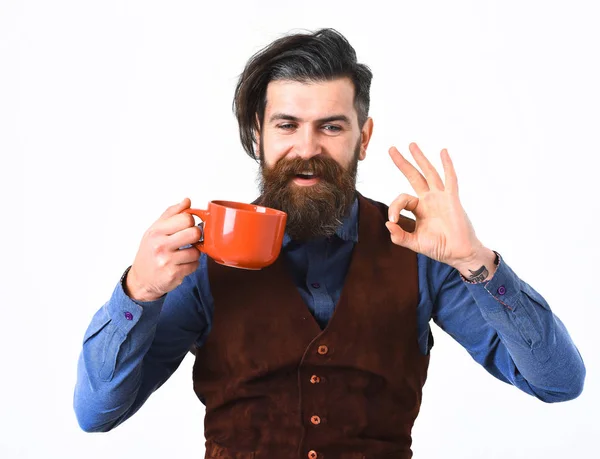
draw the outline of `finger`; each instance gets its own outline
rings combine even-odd
[[[171,206],[167,208],[159,218],[159,220],[166,219],[181,212],[185,209],[190,207],[191,203],[190,199],[186,197],[179,203]]]
[[[429,187],[425,178],[418,169],[417,169],[400,153],[396,147],[390,147],[389,152],[390,156],[395,164],[405,176],[417,194],[420,195],[429,191]]]
[[[182,247],[198,242],[202,236],[202,230],[197,226],[193,226],[181,230],[169,236],[166,244],[168,248],[172,250],[176,250]]]
[[[405,193],[402,193],[391,203],[388,209],[389,220],[395,223],[399,220],[399,217],[401,210],[405,209],[411,212],[415,213],[419,202],[419,198],[409,195]]]
[[[434,167],[419,148],[416,143],[412,142],[408,147],[417,163],[423,172],[427,180],[430,189],[433,188],[433,189],[444,190],[444,185],[440,176],[437,171]]]
[[[173,254],[172,262],[176,265],[183,265],[196,262],[199,260],[201,253],[198,249],[194,247],[178,250]]]
[[[386,222],[386,226],[390,232],[390,236],[393,243],[400,246],[405,247],[418,253],[417,246],[417,238],[414,233],[410,233],[404,230],[396,224],[388,221]]]
[[[189,228],[195,226],[195,222],[193,216],[187,213],[181,213],[172,216],[166,219],[160,220],[153,226],[153,231],[161,234],[170,235],[174,234],[186,228]]]
[[[450,194],[454,194],[458,195],[458,181],[454,166],[447,149],[442,149],[441,153],[441,157],[444,169],[445,177],[445,188]]]

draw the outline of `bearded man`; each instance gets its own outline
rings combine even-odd
[[[368,116],[371,70],[357,62],[355,51],[342,35],[328,28],[313,33],[289,35],[278,39],[250,59],[240,77],[233,100],[243,149],[260,164],[260,194],[255,204],[286,211],[288,218],[281,254],[273,264],[256,272],[221,266],[193,246],[201,237],[200,229],[186,210],[191,206],[188,198],[166,210],[144,235],[132,266],[126,270],[107,304],[96,313],[86,333],[78,368],[74,407],[81,427],[87,431],[109,431],[125,421],[172,375],[190,349],[196,354],[193,372],[194,390],[205,407],[206,458],[306,458],[310,459],[411,458],[411,430],[420,407],[433,340],[429,324],[432,319],[462,345],[490,374],[546,402],[566,401],[580,395],[586,371],[583,362],[563,323],[556,317],[543,297],[515,274],[500,255],[480,242],[459,200],[457,176],[447,150],[441,150],[444,181],[415,143],[408,147],[420,171],[395,148],[390,148],[391,159],[415,190],[416,196],[403,193],[388,206],[363,196],[355,188],[358,162],[365,159],[374,121]],[[414,214],[414,220],[400,213],[404,209]]]

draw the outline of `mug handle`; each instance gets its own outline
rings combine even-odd
[[[211,213],[207,210],[196,209],[188,208],[183,211],[187,213],[198,217],[205,223],[206,223]],[[204,241],[200,241],[195,243],[191,244],[192,245],[202,252],[206,253],[204,249]],[[204,225],[202,228],[203,240],[204,238]]]

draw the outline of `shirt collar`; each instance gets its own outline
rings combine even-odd
[[[343,220],[341,226],[337,229],[335,234],[342,240],[345,241],[358,242],[358,198],[355,198],[349,213]],[[285,233],[282,246],[285,248],[292,240],[286,231]]]

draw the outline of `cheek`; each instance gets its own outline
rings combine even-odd
[[[356,143],[350,140],[346,140],[343,144],[341,143],[330,149],[331,155],[335,160],[345,168],[350,165],[353,161],[357,145]]]
[[[285,139],[267,139],[264,141],[263,148],[264,158],[265,162],[268,166],[272,166],[283,157],[293,150],[293,142],[289,139],[283,138]]]

